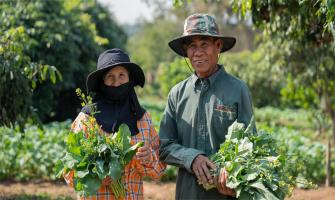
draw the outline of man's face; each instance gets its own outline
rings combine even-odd
[[[222,45],[222,41],[219,39],[215,39],[211,37],[198,36],[194,36],[192,37],[191,37],[189,42],[185,46],[186,53],[188,58],[189,58],[191,63],[199,78],[204,78],[208,77],[214,73],[217,69],[218,56],[220,52]]]

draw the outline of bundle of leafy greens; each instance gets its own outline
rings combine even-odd
[[[126,191],[125,185],[122,182],[122,176],[124,168],[131,160],[140,146],[143,146],[143,142],[131,146],[131,135],[127,126],[123,124],[119,127],[119,131],[110,135],[103,133],[93,117],[89,116],[87,121],[83,122],[87,128],[85,131],[73,132],[71,131],[67,136],[65,140],[66,144],[66,151],[65,156],[58,161],[56,165],[57,176],[60,177],[64,174],[74,170],[73,182],[75,191],[82,196],[90,196],[96,193],[100,187],[102,182],[107,176],[112,178],[111,188],[116,198],[125,197]],[[86,97],[77,88],[77,93],[81,96],[84,101],[82,105],[88,105],[92,106],[91,110],[95,113],[92,102],[90,97]]]
[[[279,146],[280,142],[275,139],[271,134],[264,131],[260,131],[256,132],[254,126],[254,120],[253,117],[247,129],[242,123],[235,122],[229,127],[225,142],[221,144],[218,152],[210,157],[210,160],[217,166],[216,170],[212,170],[211,172],[213,176],[218,176],[220,169],[224,169],[228,172],[228,176],[226,186],[235,190],[237,198],[241,200],[248,200],[253,199],[257,200],[268,199],[274,200],[283,199],[288,195],[290,195],[294,187],[297,183],[304,184],[306,188],[315,187],[312,183],[309,183],[305,180],[301,180],[289,174],[290,161],[289,157],[284,154]],[[208,190],[215,187],[214,185],[200,183],[204,188]]]

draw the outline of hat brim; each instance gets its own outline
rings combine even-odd
[[[172,40],[168,43],[169,47],[179,55],[183,57],[187,57],[186,53],[184,50],[183,45],[183,41],[187,38],[194,36],[207,36],[221,39],[223,41],[223,45],[220,52],[222,52],[221,53],[229,50],[234,47],[234,46],[236,42],[236,38],[232,37],[226,37],[219,35],[201,34],[189,34],[191,35],[183,36],[179,37]]]
[[[130,62],[119,62],[121,63],[116,63],[112,65],[110,65],[102,69],[97,70],[89,74],[87,78],[86,83],[87,91],[90,92],[95,92],[99,91],[99,84],[101,83],[103,75],[109,70],[117,66],[121,66],[126,68],[128,70],[129,74],[129,79],[133,81],[134,85],[135,86],[139,86],[143,88],[145,83],[145,76],[143,71],[140,66],[134,63]]]

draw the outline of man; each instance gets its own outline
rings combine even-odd
[[[236,120],[248,125],[253,114],[252,107],[252,103],[249,90],[245,83],[229,74],[225,71],[224,67],[218,64],[219,57],[220,53],[231,49],[235,43],[235,38],[220,35],[215,19],[211,16],[207,14],[194,14],[185,19],[184,31],[183,35],[169,42],[169,46],[180,56],[189,58],[191,64],[195,72],[189,77],[172,88],[168,96],[168,100],[160,126],[159,136],[161,140],[160,153],[160,159],[169,164],[179,167],[176,186],[176,199],[234,199],[235,193],[233,190],[225,186],[227,174],[223,169],[219,176],[213,178],[210,174],[210,169],[214,169],[215,165],[207,158],[218,151],[220,144],[224,142],[229,126]],[[205,191],[202,186],[198,184],[198,179],[204,183],[215,183],[218,188]]]

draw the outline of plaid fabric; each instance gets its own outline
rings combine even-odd
[[[144,199],[143,194],[143,182],[142,178],[146,176],[150,177],[154,180],[158,180],[162,176],[167,164],[160,162],[158,157],[159,139],[158,135],[154,129],[150,115],[147,111],[143,116],[137,123],[140,133],[136,135],[131,137],[131,143],[134,144],[143,141],[146,145],[150,145],[152,149],[152,160],[146,164],[142,164],[135,156],[125,168],[125,174],[122,178],[123,183],[126,185],[127,191],[125,199]],[[95,196],[83,197],[78,196],[78,199],[93,200],[110,200],[115,198],[111,190],[106,186],[101,186]],[[77,117],[73,123],[71,127],[74,132],[81,130],[86,131],[86,127],[82,122],[87,120],[88,116],[84,113],[80,113]],[[69,173],[64,175],[64,178],[69,185],[73,188],[73,179],[74,171],[70,171]]]

